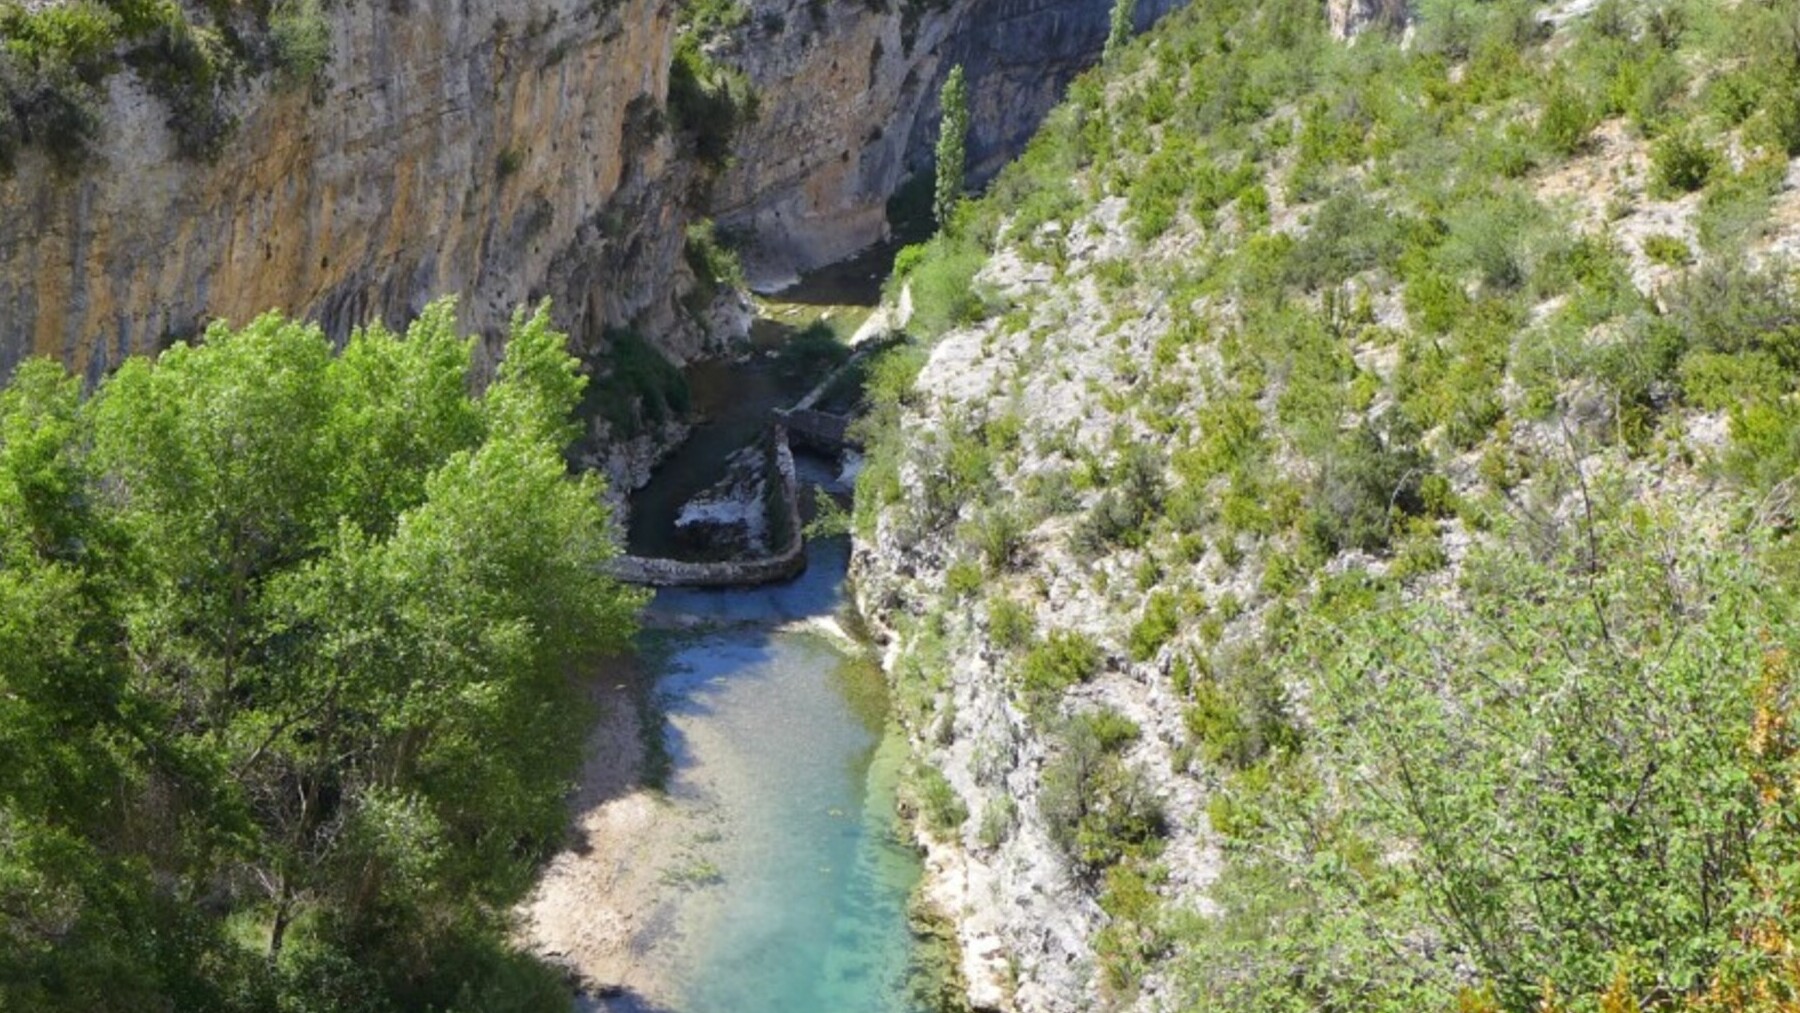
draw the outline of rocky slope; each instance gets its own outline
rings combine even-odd
[[[1764,387],[1717,380],[1783,316],[1800,206],[1800,166],[1754,102],[1723,121],[1706,109],[1746,46],[1701,14],[1658,37],[1668,5],[1518,4],[1484,22],[1412,24],[1409,5],[1370,2],[1256,5],[1204,0],[1091,78],[961,234],[935,239],[909,275],[917,343],[879,378],[854,568],[861,607],[885,637],[896,700],[919,760],[914,782],[934,901],[957,923],[972,1003],[983,1010],[1326,1008],[1341,980],[1359,1005],[1400,979],[1424,985],[1391,1008],[1526,1008],[1482,1005],[1479,960],[1411,908],[1387,924],[1356,910],[1327,870],[1362,860],[1328,847],[1359,774],[1314,756],[1324,717],[1316,637],[1389,609],[1440,607],[1462,616],[1486,607],[1497,562],[1586,556],[1565,578],[1591,581],[1600,544],[1623,515],[1657,551],[1736,554],[1736,534],[1784,514],[1788,492],[1761,484],[1788,475],[1781,436],[1755,437],[1756,405],[1791,404],[1792,373]],[[1579,91],[1593,61],[1657,60],[1656,45],[1681,54],[1684,73],[1651,107]],[[1404,867],[1421,844],[1376,837],[1377,866]],[[1377,658],[1410,648],[1403,631],[1369,649]],[[1683,152],[1705,169],[1680,175]]]

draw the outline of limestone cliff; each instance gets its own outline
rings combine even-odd
[[[517,304],[548,295],[579,345],[594,351],[606,326],[635,323],[675,359],[700,353],[707,337],[677,303],[688,277],[681,253],[692,214],[708,209],[743,242],[752,283],[775,286],[883,238],[886,201],[908,175],[929,163],[939,83],[951,64],[966,64],[972,83],[971,174],[983,179],[1019,148],[1075,72],[1100,53],[1112,0],[952,0],[941,5],[763,0],[712,55],[745,71],[757,90],[759,115],[739,137],[730,167],[710,181],[671,138],[665,115],[678,5],[673,1],[501,0],[478,9],[444,0],[419,0],[415,5],[341,5],[329,13],[332,59],[313,93],[259,78],[230,98],[239,127],[212,164],[179,158],[165,108],[133,73],[109,78],[97,153],[77,175],[57,175],[44,155],[29,152],[0,194],[0,374],[29,353],[56,355],[95,378],[130,353],[154,350],[218,317],[237,322],[271,308],[316,318],[335,336],[376,317],[398,325],[438,294],[457,293],[470,328],[493,336]],[[1137,17],[1146,25],[1177,0],[1142,0]]]
[[[377,316],[399,324],[439,293],[458,293],[467,325],[491,335],[519,303],[548,294],[557,301],[559,322],[590,343],[603,325],[645,316],[673,330],[669,276],[680,264],[686,172],[655,114],[665,100],[675,15],[671,0],[634,0],[598,5],[572,0],[502,0],[480,5],[424,0],[414,4],[344,4],[331,11],[332,59],[317,95],[255,81],[234,96],[240,126],[213,165],[177,158],[165,111],[134,74],[110,78],[97,159],[74,177],[58,176],[33,152],[0,190],[0,373],[29,353],[56,355],[95,377],[129,353],[152,350],[217,316],[238,322],[272,307],[315,317],[334,335]]]
[[[949,68],[962,63],[971,83],[970,170],[977,182],[989,178],[1023,146],[1076,73],[1097,59],[1108,34],[1111,0],[950,0],[944,4],[904,3],[892,7],[855,3],[818,4],[809,0],[766,0],[722,57],[743,67],[764,96],[758,119],[739,138],[734,166],[714,187],[713,213],[722,226],[746,240],[745,261],[752,285],[776,289],[806,270],[837,261],[885,237],[885,202],[909,175],[929,166],[937,129],[937,95]],[[1178,0],[1140,0],[1135,11],[1140,29],[1179,5]]]

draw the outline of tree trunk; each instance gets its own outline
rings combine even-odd
[[[277,900],[275,913],[269,936],[268,959],[272,963],[278,959],[292,915],[292,894],[287,878],[283,876]]]

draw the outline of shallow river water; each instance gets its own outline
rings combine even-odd
[[[674,894],[661,956],[675,1009],[687,1013],[882,1013],[910,1010],[906,977],[913,947],[905,907],[921,868],[895,821],[894,791],[904,757],[904,744],[888,725],[883,677],[871,663],[849,656],[831,638],[803,630],[803,620],[832,617],[842,603],[847,550],[841,539],[814,543],[809,571],[795,582],[756,590],[661,592],[650,609],[654,617],[699,617],[726,624],[705,632],[656,633],[647,655],[660,673],[656,683],[670,763],[666,796],[698,826],[690,853],[666,880]]]
[[[889,722],[885,680],[878,667],[819,629],[844,607],[848,540],[809,540],[809,569],[795,581],[758,588],[726,590],[662,590],[654,599],[642,645],[666,752],[665,800],[681,833],[666,855],[638,857],[648,868],[663,868],[648,923],[656,927],[640,955],[657,986],[653,997],[612,1000],[603,1007],[621,1013],[912,1013],[908,976],[915,950],[906,907],[922,868],[898,823],[894,796],[905,756],[904,741]],[[776,301],[763,303],[754,352],[744,359],[691,366],[688,375],[694,404],[704,422],[632,498],[631,550],[646,555],[683,555],[672,521],[683,502],[717,478],[727,455],[765,431],[771,408],[790,403],[821,377],[793,374],[768,354],[810,324],[825,321],[844,337],[868,314],[893,255],[891,245],[811,277]],[[803,509],[812,503],[811,485],[831,485],[836,463],[798,456]]]

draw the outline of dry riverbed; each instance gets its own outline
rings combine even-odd
[[[670,999],[668,941],[674,930],[674,896],[669,884],[691,850],[692,820],[659,792],[641,784],[647,752],[636,698],[634,660],[626,660],[616,672],[597,679],[592,690],[600,715],[590,738],[580,787],[572,803],[574,818],[570,847],[551,860],[534,892],[518,910],[521,937],[528,947],[567,970],[590,998],[608,997],[599,1008],[632,1008],[626,1003],[662,1004]]]

